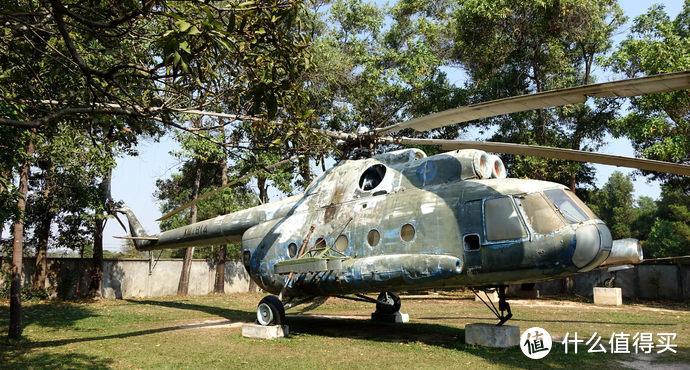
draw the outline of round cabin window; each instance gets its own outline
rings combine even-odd
[[[297,254],[297,246],[295,243],[291,243],[288,245],[287,252],[288,250],[288,255],[290,258],[294,258]]]
[[[386,167],[381,164],[377,164],[368,168],[361,176],[359,182],[359,186],[362,190],[367,191],[371,190],[377,187],[382,181],[385,175],[386,171]]]
[[[370,230],[367,236],[367,241],[369,245],[370,246],[372,247],[377,246],[380,240],[380,235],[378,231],[373,229],[371,230]]]
[[[326,239],[323,237],[319,237],[321,238],[318,238],[312,247],[314,250],[317,250],[326,248]],[[305,249],[308,250],[309,250],[309,248]]]
[[[341,235],[336,239],[335,246],[336,250],[340,252],[344,252],[347,249],[348,245],[348,239],[346,235]]]
[[[413,225],[409,224],[406,224],[402,226],[400,234],[402,240],[406,242],[408,242],[412,241],[415,235],[415,230]]]

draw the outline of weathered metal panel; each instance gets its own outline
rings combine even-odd
[[[303,262],[298,263],[275,265],[274,268],[274,272],[278,274],[298,273],[315,272],[328,271],[327,260],[323,259],[310,259]]]

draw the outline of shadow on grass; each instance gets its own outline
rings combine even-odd
[[[575,320],[559,319],[555,320],[545,319],[523,319],[512,317],[507,325],[514,322],[533,322],[538,323],[542,322],[565,323],[575,323],[598,324],[620,325],[649,326],[675,326],[678,324],[672,323],[643,323],[635,321],[626,322],[606,321],[584,320]],[[419,319],[428,320],[489,320],[497,322],[497,318],[486,316],[487,317],[471,316],[457,316],[447,315],[442,317],[419,317]]]
[[[466,297],[444,296],[436,296],[432,295],[426,296],[415,295],[411,296],[404,296],[400,296],[402,301],[474,301],[474,297]]]
[[[178,309],[197,311],[222,317],[232,321],[246,321],[253,320],[255,316],[255,313],[219,307],[215,306],[211,306],[175,301],[140,300],[131,299],[125,301],[133,304],[150,305]]]
[[[76,353],[31,353],[31,349],[54,345],[73,343],[79,340],[66,340],[62,343],[48,342],[34,342],[25,337],[19,340],[10,340],[5,337],[9,323],[9,306],[3,304],[0,308],[0,329],[3,335],[0,339],[0,368],[106,368],[112,363],[112,359]],[[32,325],[56,329],[69,329],[82,319],[100,315],[97,312],[82,305],[76,305],[60,302],[45,302],[47,303],[24,304],[22,308],[23,314],[23,324],[25,328]]]
[[[22,320],[25,327],[33,324],[39,326],[57,329],[68,328],[73,326],[76,322],[89,317],[100,316],[98,312],[83,305],[77,305],[61,302],[47,302],[43,303],[22,304]],[[0,305],[0,327],[9,327],[9,305]]]
[[[99,315],[94,310],[87,308],[82,305],[74,305],[52,302],[44,304],[38,304],[24,307],[24,326],[31,324],[49,327],[66,329],[70,327],[77,321],[84,318]],[[77,343],[113,339],[122,339],[177,330],[185,329],[185,326],[176,325],[169,327],[142,330],[106,335],[43,341],[32,341],[25,338],[11,344],[6,341],[0,343],[0,353],[15,351],[20,354],[33,348],[41,348],[65,345],[73,343]],[[249,312],[180,302],[173,302],[142,300],[126,300],[130,303],[161,306],[170,308],[200,311],[225,318],[231,321],[252,321],[255,315]],[[9,324],[9,307],[0,305],[0,328],[6,331]],[[97,358],[88,359],[83,361],[92,360],[96,362]],[[217,323],[208,324],[208,326],[217,325]],[[100,366],[96,363],[95,367]]]
[[[310,335],[324,336],[334,338],[346,338],[380,342],[407,344],[421,344],[465,352],[471,355],[480,357],[494,365],[500,365],[527,369],[561,367],[574,368],[592,368],[604,365],[613,358],[597,354],[580,353],[576,355],[564,353],[562,345],[554,343],[553,350],[545,359],[536,361],[528,359],[519,348],[504,349],[493,349],[471,345],[466,345],[464,341],[465,333],[464,329],[446,325],[422,323],[391,324],[374,322],[366,320],[312,317],[301,315],[297,317],[288,317],[288,323],[290,327],[291,336]]]
[[[668,299],[654,299],[630,297],[623,297],[623,308],[631,304],[643,305],[652,308],[659,308],[677,311],[690,311],[690,300],[686,299],[680,299],[676,300]],[[534,301],[549,301],[568,302],[581,303],[587,305],[594,305],[591,297],[579,295],[544,295]]]
[[[112,359],[77,353],[31,353],[27,350],[33,347],[30,342],[23,340],[17,343],[11,344],[7,344],[7,339],[3,338],[0,342],[0,367],[8,369],[11,368],[68,368],[72,369],[85,368],[107,368],[112,366]]]

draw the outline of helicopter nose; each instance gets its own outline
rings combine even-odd
[[[586,224],[582,225],[577,229],[575,234],[576,240],[576,247],[572,257],[573,263],[582,271],[588,271],[600,265],[607,258],[610,253],[612,245],[612,236],[607,226],[603,224]]]

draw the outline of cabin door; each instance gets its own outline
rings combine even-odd
[[[481,268],[482,262],[482,237],[483,233],[482,200],[476,200],[464,203],[460,215],[461,221],[462,239],[464,254],[464,262],[468,273],[476,272]]]

